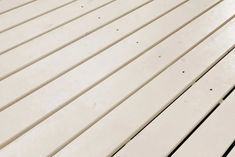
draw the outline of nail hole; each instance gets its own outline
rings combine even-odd
[[[116,31],[119,31],[119,29],[116,29]]]
[[[98,19],[101,19],[101,17],[98,17]]]
[[[137,44],[139,44],[139,41],[136,41]]]
[[[182,73],[185,73],[185,71],[182,71]]]
[[[212,87],[210,90],[211,91],[213,91]]]
[[[161,58],[161,56],[158,56],[158,58]]]
[[[82,6],[79,7],[84,8],[83,4]]]

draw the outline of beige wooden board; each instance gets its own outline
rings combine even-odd
[[[123,148],[114,156],[120,157],[139,156],[167,156],[192,130],[212,109],[220,102],[225,95],[235,84],[235,72],[234,68],[235,56],[235,50],[224,59],[196,83],[184,94],[179,98],[168,108],[133,139]],[[218,148],[213,144],[209,144],[205,142],[200,142],[206,150],[198,150],[194,147],[195,150],[188,153],[188,155],[179,155],[182,156],[192,156],[194,155],[202,157],[203,156],[222,156],[213,149],[225,148],[218,145]],[[216,137],[214,136],[215,141],[213,141],[216,144],[220,143],[219,138],[224,138],[224,133]],[[210,148],[216,154],[212,155],[206,154],[206,153]],[[231,127],[235,127],[232,124],[232,119],[227,122],[231,122]],[[221,126],[217,126],[216,130]],[[205,155],[199,154],[200,152]],[[233,141],[233,138],[229,139]],[[235,22],[232,23],[235,25]],[[206,140],[211,141],[205,138]]]
[[[79,0],[69,4],[54,11],[34,19],[23,24],[17,27],[11,29],[0,34],[0,43],[5,43],[0,45],[0,51],[6,51],[10,49],[14,48],[42,34],[48,33],[48,31],[52,30],[52,29],[67,23],[74,19],[77,19],[83,15],[84,15],[109,3],[113,1],[114,0],[101,0],[97,1],[83,0]],[[16,33],[19,38],[18,37],[17,39],[15,35]]]
[[[30,3],[31,2],[36,1],[34,0],[1,0],[0,3],[0,14],[2,14],[6,12],[22,6]]]
[[[152,50],[139,60],[126,67],[128,68],[119,74],[119,72],[107,80],[100,84],[100,87],[93,90],[87,94],[81,97],[79,97],[77,101],[68,106],[72,106],[65,110],[62,110],[63,117],[58,116],[46,124],[41,130],[48,129],[48,127],[45,127],[56,121],[61,122],[61,117],[65,123],[56,123],[52,129],[56,128],[57,129],[62,130],[61,135],[57,135],[52,131],[48,131],[47,135],[43,130],[38,132],[44,132],[41,136],[47,136],[48,140],[51,137],[50,132],[57,136],[58,141],[51,140],[53,146],[60,143],[65,142],[65,140],[71,138],[73,134],[81,131],[93,121],[96,121],[97,118],[112,108],[112,106],[107,106],[105,109],[104,105],[114,104],[113,107],[117,103],[123,99],[136,88],[145,82],[154,75],[163,69],[168,65],[179,57],[188,49],[198,43],[204,37],[209,34],[222,23],[220,18],[218,21],[207,26],[212,29],[206,28],[198,32],[198,36],[195,36],[191,41],[185,40],[185,35],[189,37],[193,34],[195,30],[198,30],[198,26],[205,24],[209,20],[213,18],[212,14],[220,13],[221,12],[216,9],[208,13],[204,16],[196,20],[191,24],[186,27]],[[92,104],[97,103],[96,108],[98,108],[98,100],[106,102],[103,104],[100,103],[101,110],[100,108],[97,113],[89,113],[94,111],[92,110],[89,112],[81,109],[87,104],[81,104],[87,101],[92,107]],[[139,69],[150,68],[146,73],[132,84],[121,84],[126,81],[133,79],[139,75]],[[5,120],[11,117],[11,114],[16,114],[19,109],[13,107],[3,113],[1,119]],[[79,114],[81,117],[79,118],[84,125],[78,123],[78,120],[73,120],[74,123],[70,123],[73,113],[74,113],[74,118],[77,116],[73,111],[84,113],[83,116]],[[3,124],[5,129],[7,133],[2,135],[7,138],[7,134],[12,134],[9,130],[15,131],[11,129],[20,129],[19,127],[15,128],[10,128]],[[158,61],[154,59],[157,58],[163,50],[169,52],[168,56],[165,51],[164,57],[165,58]],[[175,45],[175,49],[179,49],[177,53],[172,57],[169,48],[171,47]],[[30,125],[23,120],[19,117],[15,118],[15,122],[18,121],[17,123],[25,123],[24,125]],[[75,128],[67,131],[70,131],[66,133],[62,128],[64,128],[64,124],[70,125],[69,128]],[[107,93],[101,92],[109,89],[115,89],[116,86],[116,93]],[[127,87],[125,91],[119,92],[120,86]],[[178,47],[176,43],[181,42],[181,47]],[[95,98],[95,96],[100,99],[90,99],[90,97]],[[41,141],[38,143],[40,148],[41,144],[42,145]],[[25,112],[21,105],[21,111]],[[105,100],[108,96],[110,101]],[[34,147],[36,147],[36,142],[34,142]],[[38,133],[37,137],[41,139]],[[115,86],[108,87],[113,84]],[[78,108],[75,111],[74,107]],[[46,146],[49,146],[48,142]],[[68,119],[63,119],[66,117]],[[88,117],[92,115],[92,117]]]
[[[173,155],[175,157],[189,156],[196,157],[200,156],[201,157],[214,157],[218,156],[218,157],[222,156],[227,149],[234,140],[235,136],[235,124],[234,126],[235,118],[235,92],[232,92],[230,96],[223,102],[221,104],[214,112],[192,135]],[[235,68],[234,62],[235,64],[235,60],[233,59],[233,61],[233,62],[228,63],[227,68],[225,66],[223,70],[227,70],[230,66],[233,73]],[[235,58],[235,52],[234,50],[233,57],[234,59]],[[235,76],[232,76],[233,80],[235,80]]]
[[[76,154],[80,154],[82,156],[107,156],[112,154],[117,150],[154,117],[172,101],[177,97],[200,76],[214,64],[234,46],[235,39],[233,34],[235,27],[233,20],[232,29],[225,30],[227,33],[222,34],[218,37],[213,36],[198,46],[190,52],[149,83],[111,112],[81,135],[66,147],[59,152],[56,156],[76,156]],[[181,72],[185,70],[185,74]],[[171,81],[173,77],[175,81]]]
[[[49,11],[57,8],[66,4],[75,1],[73,0],[37,0],[29,4],[15,9],[11,11],[0,15],[0,32],[2,32],[13,27],[22,23],[26,21],[41,15]],[[2,49],[1,48],[0,51],[0,55],[2,51]]]
[[[51,32],[47,33],[47,34],[32,41],[10,51],[0,56],[0,63],[1,67],[0,74],[0,79],[4,78],[10,74],[22,69],[48,55],[49,55],[59,49],[76,41],[99,28],[128,13],[134,11],[130,9],[135,9],[150,1],[147,0],[137,0],[134,4],[132,0],[128,1],[120,0],[103,8],[98,10],[70,23]],[[131,26],[121,32],[118,32],[119,38],[125,35],[125,33],[130,32],[141,26],[137,25],[136,27],[135,23],[139,23],[144,24],[144,22],[138,21],[139,22],[134,22],[132,28]],[[148,20],[155,17],[163,12],[164,8],[160,8],[159,8],[159,12],[152,9],[149,11],[150,15],[145,17]],[[53,38],[61,39],[55,42]],[[35,50],[35,47],[37,47],[39,46],[41,47]],[[101,15],[103,19],[98,19]],[[112,12],[107,15],[106,12]],[[118,22],[120,23],[115,24],[122,24],[122,22]],[[116,7],[114,6],[118,7],[116,9],[112,9]],[[154,16],[151,12],[155,13]],[[159,6],[163,6],[160,3]],[[112,38],[108,40],[112,41]],[[123,9],[118,9],[120,7]],[[116,10],[113,12],[111,11]],[[174,5],[174,3],[171,4]],[[86,23],[86,25],[83,24]]]
[[[77,156],[81,157],[92,156],[96,157],[111,156],[166,156],[179,145],[212,109],[220,102],[222,103],[181,146],[175,154],[182,153],[188,154],[183,156],[196,156],[199,152],[206,156],[221,156],[228,148],[234,140],[233,110],[223,107],[231,102],[231,95],[222,102],[222,98],[234,87],[235,63],[234,50],[230,52],[235,45],[235,5],[234,0],[88,0],[19,0],[12,1],[0,0],[0,157],[21,157]],[[222,123],[218,128],[217,123]]]
[[[8,75],[26,66],[35,60],[43,56],[50,54],[50,52],[55,50],[61,47],[60,44],[65,45],[72,41],[80,38],[97,28],[125,13],[131,9],[131,6],[128,4],[132,4],[132,1],[128,2],[124,1],[118,1],[112,5],[111,4],[101,10],[101,9],[84,17],[70,25],[66,26],[64,28],[57,31],[56,30],[50,35],[45,35],[20,47],[15,49],[8,53],[4,54],[0,57],[0,65],[1,69],[0,74],[0,78],[6,77]],[[103,33],[102,37],[105,43],[103,44],[102,40],[96,39],[95,40],[99,40],[96,47],[92,50],[95,51],[93,55],[102,49],[106,47],[111,45],[129,34],[135,30],[143,26],[148,22],[158,17],[169,10],[175,5],[183,0],[178,0],[174,3],[171,3],[170,6],[165,5],[170,1],[160,1],[156,4],[157,3],[147,5],[142,8],[138,9],[129,15],[127,15],[111,25],[106,28],[94,33],[92,37],[96,37],[96,34]],[[122,10],[119,9],[109,15],[105,15],[105,12],[113,10],[113,6],[118,6],[122,7]],[[130,26],[125,29],[126,20],[134,21]],[[91,44],[90,43],[89,37],[84,39],[84,47],[87,43]],[[61,40],[55,43],[52,39],[56,36],[58,38],[62,38]],[[37,47],[39,45],[44,46],[36,51],[33,47]],[[113,28],[112,33],[115,29],[115,34],[109,35],[108,31],[112,30]],[[138,2],[142,4],[148,2],[147,0],[141,0]],[[136,21],[136,17],[138,17],[142,20]],[[89,24],[88,26],[84,26],[84,22]],[[45,45],[45,41],[52,44]],[[89,52],[86,56],[93,56]],[[143,13],[149,14],[148,16],[141,14]],[[102,19],[96,19],[102,15]],[[78,41],[74,45],[79,43],[82,41]],[[69,48],[66,48],[61,50],[64,51]],[[70,36],[71,32],[75,35]],[[153,9],[154,7],[159,9],[155,10]],[[64,37],[68,34],[67,38]],[[93,22],[95,18],[96,22]],[[103,16],[108,16],[104,18]],[[74,55],[78,52],[76,51]],[[116,29],[119,28],[119,31]],[[99,45],[102,43],[103,45]]]
[[[87,88],[105,75],[108,75],[110,70],[118,66],[129,59],[137,54],[142,52],[148,45],[147,43],[140,47],[133,39],[143,35],[147,33],[150,35],[152,35],[150,31],[146,28],[141,31],[135,36],[128,38],[114,47],[110,49],[106,50],[107,52],[101,54],[101,56],[85,63],[72,72],[64,76],[63,79],[59,79],[55,81],[36,92],[15,104],[11,108],[5,111],[20,107],[20,110],[16,109],[17,112],[22,111],[26,114],[34,112],[24,112],[23,106],[27,107],[29,103],[34,105],[32,106],[34,111],[38,113],[34,115],[39,115],[43,116],[46,112],[39,113],[37,108],[46,107],[46,109],[51,102],[56,105],[48,110],[47,113],[52,111],[61,105],[61,103],[65,103],[67,101],[71,98],[82,92]],[[105,66],[104,62],[108,62],[115,59],[111,57],[118,58],[120,55],[120,60],[116,60],[116,62],[113,62],[108,68],[106,65],[105,69],[102,67],[99,68],[103,69],[101,74],[99,71],[97,74],[93,75],[93,69],[97,64],[101,63]],[[126,45],[131,44],[129,43],[133,43],[127,48],[131,48],[134,50],[138,50],[137,52],[133,51],[128,58],[124,55],[125,53]],[[161,22],[154,25],[147,26],[152,29],[150,30],[156,29],[156,25],[161,28]],[[51,93],[50,96],[53,92],[55,95],[51,99],[49,95],[45,95],[45,92]],[[62,97],[61,93],[58,93],[59,88],[63,88],[60,90],[63,90],[65,95]],[[154,35],[152,36],[152,42],[158,42]],[[123,54],[119,54],[120,52],[118,47],[121,46],[123,50]],[[85,83],[82,84],[76,84],[80,80]],[[65,90],[63,83],[64,83],[69,87]],[[45,107],[42,103],[42,99],[45,99]],[[35,116],[34,122],[41,116]],[[162,36],[164,36],[166,32],[162,32]],[[77,76],[82,77],[78,80]],[[58,99],[53,99],[58,96]],[[6,135],[1,137],[6,138]],[[38,101],[38,105],[35,104],[37,102]],[[10,133],[8,130],[6,133]],[[133,44],[135,46],[132,48]],[[71,91],[72,87],[74,89]],[[40,111],[45,111],[44,109]],[[112,30],[116,27],[113,27]],[[29,122],[32,123],[33,121]],[[71,84],[71,86],[68,85]],[[92,76],[94,77],[89,77]]]
[[[36,44],[41,46],[45,46],[45,48],[40,50],[42,51],[46,51],[47,52],[42,52],[41,51],[40,56],[44,55],[59,48],[62,48],[70,43],[80,38],[78,34],[79,32],[81,37],[87,34],[99,26],[103,24],[103,25],[108,23],[113,20],[128,13],[128,11],[132,12],[131,11],[143,5],[148,2],[153,1],[151,0],[140,0],[134,1],[137,3],[135,3],[131,0],[126,1],[120,0],[116,1],[114,1],[115,3],[108,5],[105,6],[86,16],[73,21],[46,34],[45,35],[35,39],[28,43],[22,45],[16,49],[14,49],[11,51],[7,51],[7,53],[16,53],[15,51],[20,52],[18,51],[28,50],[31,46],[31,48],[36,46]],[[6,49],[6,47],[2,46],[2,50],[0,50],[0,52],[2,51],[3,54]],[[49,48],[47,45],[43,45],[45,42],[49,44],[50,42],[51,46]],[[110,12],[110,15],[105,15],[106,12]],[[38,59],[38,57],[37,53],[35,51],[35,55]],[[60,39],[62,35],[65,39]],[[111,11],[111,7],[113,9],[112,12]],[[58,40],[53,40],[53,39],[57,39]],[[82,33],[81,35],[81,31],[83,31]],[[86,23],[86,25],[83,24]],[[51,42],[54,41],[53,43]]]
[[[37,103],[41,103],[42,98],[39,94],[39,93],[34,96],[32,95],[28,97],[25,98],[27,99],[20,101],[20,102],[13,105],[10,109],[5,112],[2,112],[0,115],[2,115],[3,116],[2,121],[5,125],[4,121],[6,121],[5,113],[7,113],[6,115],[10,115],[8,111],[12,111],[10,113],[12,113],[17,114],[12,110],[15,110],[16,109],[17,112],[21,111],[23,112],[18,114],[18,115],[23,114],[33,113],[33,112],[29,112],[23,109],[24,108],[23,106],[24,106],[27,108],[27,104],[30,103],[34,104],[37,101],[39,102]],[[141,14],[145,10],[144,8],[139,10],[140,11],[140,15],[138,11],[129,17],[126,18],[132,19],[133,21],[136,15],[143,18],[146,19],[148,17],[143,14]],[[73,93],[67,93],[65,90],[65,93],[70,94],[64,98],[64,102],[66,102],[68,98],[72,97],[73,95],[77,94],[78,91],[82,92],[82,90],[77,87],[74,86],[74,91],[71,92]],[[22,118],[24,117],[21,116],[20,120],[21,119],[24,124],[24,127],[26,127],[30,124],[34,123],[35,122],[35,118],[38,119],[39,117],[37,116],[34,118],[28,119],[29,121],[30,119],[30,123],[25,123],[25,122]],[[59,87],[54,87],[52,85],[53,89],[53,90],[47,87],[41,92],[45,97],[45,100],[47,99],[48,95],[45,95],[44,93],[45,91],[50,92]],[[75,82],[76,84],[77,76],[76,78],[77,74],[75,73],[74,72],[74,77],[70,77],[73,79],[71,80],[69,80],[65,79],[63,84],[60,85],[58,84],[60,86],[59,88],[63,86],[64,83],[68,84],[67,83],[70,81],[75,80],[74,84]],[[110,29],[115,31],[116,32],[116,28],[115,25],[116,25],[115,23],[113,28],[113,26],[111,27],[112,28],[104,29],[105,32],[100,32],[99,34],[108,34],[109,31],[110,33]],[[10,134],[12,134],[8,127],[5,128],[8,128],[5,133],[7,133],[4,135],[2,134],[1,138],[7,139]],[[116,33],[109,37],[108,35],[107,40],[107,41],[111,41],[109,40],[115,36],[112,36],[118,33]],[[99,58],[100,62],[105,62],[105,60],[103,60],[107,58]],[[18,132],[23,129],[22,127],[18,127],[18,125],[17,128],[14,128],[18,130]],[[169,4],[169,2],[172,3],[172,2],[163,0],[163,7],[165,2]],[[62,101],[57,101],[53,103],[58,103],[58,106],[61,102]],[[45,101],[45,105],[46,108],[48,104],[49,105],[47,101]],[[39,114],[42,116],[47,113],[44,112]],[[41,108],[42,106],[38,104],[38,105],[35,104],[37,107]],[[91,69],[90,72],[92,76],[92,68],[89,68],[86,70]],[[112,57],[112,52],[110,55],[108,52],[108,56]],[[52,108],[47,111],[49,111],[55,109],[55,107]],[[15,108],[19,108],[18,107],[22,108],[22,110],[19,110]],[[39,111],[35,108],[34,112],[37,112]],[[154,3],[150,5],[152,5],[156,8],[155,4]],[[91,77],[91,81],[95,78]],[[116,51],[117,55],[120,52]],[[69,90],[72,88],[68,87],[68,91]],[[148,6],[146,9],[150,9]],[[147,31],[143,31],[144,34]],[[96,39],[91,37],[90,39]],[[56,89],[55,91],[56,93],[58,94]],[[86,65],[85,65],[84,68],[88,66]],[[119,29],[120,27],[122,25],[119,25]],[[22,106],[18,104],[20,104],[24,105]],[[139,24],[137,23],[132,23],[135,24]],[[54,67],[57,68],[58,68],[58,66]],[[124,24],[123,22],[123,26],[124,28]],[[136,45],[135,41],[134,44],[135,45]],[[81,74],[81,76],[83,75],[85,74]],[[35,99],[36,97],[37,99],[36,101]],[[139,16],[142,15],[143,15],[145,16]],[[91,64],[90,62],[88,65]],[[158,15],[157,13],[156,17]],[[89,43],[90,40],[88,40]],[[106,43],[105,41],[104,45]],[[78,72],[81,73],[81,72],[82,71]],[[83,80],[83,78],[80,79]],[[87,84],[86,82],[85,86]],[[75,90],[76,88],[77,90],[77,91]],[[60,100],[62,100],[61,97]],[[125,48],[124,46],[123,49]],[[88,76],[90,75],[89,73]],[[180,2],[179,0],[178,2]],[[120,22],[122,22],[121,20]],[[94,35],[93,37],[95,37]],[[109,52],[111,52],[110,50]],[[70,76],[72,76],[71,74]],[[86,78],[85,80],[87,80]],[[85,88],[84,86],[83,88]],[[159,10],[160,12],[160,9]],[[137,13],[139,14],[136,14]],[[106,32],[107,30],[107,33]],[[45,75],[44,76],[45,78]],[[3,141],[4,143],[4,140]]]
[[[0,82],[0,99],[2,99],[0,107],[6,106],[16,99],[18,99],[28,93],[35,89],[40,87],[41,84],[45,83],[57,75],[65,72],[65,70],[75,66],[87,58],[88,58],[109,45],[112,39],[116,34],[120,35],[120,31],[116,31],[116,27],[108,27],[89,36],[61,50],[33,65]],[[131,0],[127,1],[123,0],[120,0],[120,6],[123,9],[116,12],[128,11],[127,10],[131,6],[126,4],[133,4]],[[64,41],[65,36],[59,34],[52,34],[47,40],[54,38],[54,35],[58,35],[61,40],[57,38],[57,42]],[[21,82],[21,87],[19,87],[19,84],[16,85],[10,84],[16,82],[12,80],[19,80],[23,78],[28,81]],[[102,36],[103,42],[98,38],[101,32],[103,33],[105,32],[109,37]],[[46,44],[50,48],[57,45],[58,43],[53,42],[54,45],[48,45],[48,43],[43,42],[41,43]],[[7,89],[12,91],[14,87],[16,90],[12,93],[11,91],[10,93],[6,92]],[[139,4],[147,1],[145,0],[139,0]],[[83,28],[85,29],[88,27],[81,23]],[[91,47],[87,47],[91,43],[95,44]],[[71,34],[76,35],[73,31],[69,33]],[[8,87],[7,82],[11,82]],[[136,2],[135,4],[138,5],[136,0],[132,0]],[[56,63],[60,63],[60,64],[55,66]],[[73,29],[77,29],[75,25]],[[43,48],[47,48],[47,46],[43,46]],[[113,8],[108,8],[110,11]],[[80,28],[79,32],[83,31]],[[111,34],[110,30],[111,29],[113,34]],[[136,7],[134,4],[132,7]],[[66,55],[69,53],[71,55]],[[34,75],[34,78],[31,76]],[[120,37],[116,40],[120,39]],[[110,32],[109,34],[106,33]],[[43,70],[40,69],[43,68]]]

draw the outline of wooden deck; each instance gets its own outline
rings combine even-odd
[[[0,0],[0,157],[104,157],[108,156],[121,157],[162,157],[166,156],[181,157],[219,157],[224,156],[235,157],[235,28],[235,0]]]

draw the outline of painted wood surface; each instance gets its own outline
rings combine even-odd
[[[218,157],[223,156],[229,149],[228,157],[234,157],[235,124],[234,109],[235,101],[235,0],[80,0],[0,0],[0,157],[7,157],[104,157],[108,156],[127,157],[133,156],[138,157],[174,156],[185,157],[192,156]]]

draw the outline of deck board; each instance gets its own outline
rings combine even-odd
[[[61,83],[62,82],[58,82],[57,85],[52,88],[51,87],[49,88],[45,87],[45,89],[40,90],[36,92],[35,91],[35,95],[31,95],[27,98],[23,100],[18,102],[19,105],[14,105],[8,110],[1,115],[5,118],[1,118],[6,120],[6,116],[13,114],[14,114],[16,119],[18,122],[22,122],[22,126],[27,126],[30,124],[32,124],[39,119],[40,119],[39,115],[43,116],[43,115],[52,111],[58,107],[62,101],[61,95],[62,94],[58,95],[59,100],[52,100],[50,101],[55,101],[55,106],[49,110],[45,112],[43,108],[48,106],[49,105],[47,101],[51,97],[45,96],[45,92],[50,93],[54,92],[56,95],[54,96],[57,96],[58,92],[58,88],[64,88]],[[80,78],[81,82],[83,80],[87,80],[92,73],[92,66],[89,67],[91,68],[88,68],[93,62],[94,61],[87,63],[83,66],[86,71],[83,72],[80,68],[79,66],[77,72],[73,74],[73,78],[71,74],[66,78],[60,81],[66,81],[67,86],[68,85],[70,81],[71,82],[77,83],[73,81],[74,79],[78,81],[77,74],[80,71],[84,73],[80,75],[86,78]],[[66,102],[69,97],[70,99],[69,95],[71,95],[71,97],[79,92],[83,92],[83,90],[78,88],[86,88],[88,82],[84,82],[84,85],[80,85],[72,87],[78,89],[68,93],[65,92],[65,94],[69,94],[68,96],[64,95],[63,102]],[[30,103],[34,104],[32,109],[30,113],[32,112],[38,112],[36,113],[34,118],[32,117],[31,116],[30,123],[25,121],[24,117],[21,117],[20,115],[24,115],[29,113],[25,108],[27,108],[28,104],[32,104]],[[112,39],[117,35],[116,30],[113,35],[107,34],[107,41],[111,41],[109,40]],[[108,28],[107,31],[114,30],[116,29],[116,25],[115,23],[114,27]],[[103,62],[105,61],[102,56],[100,58],[97,62]],[[108,56],[113,57],[113,55],[108,53],[112,51],[110,49],[107,53]],[[91,74],[87,76],[84,72],[89,73],[88,69],[90,69]],[[9,128],[7,129],[6,127],[6,132],[4,133],[10,134]],[[2,138],[7,138],[6,134],[2,134]],[[42,99],[45,99],[45,103],[43,106],[42,103]],[[74,85],[68,87],[68,91],[70,91],[72,86]],[[22,130],[22,128],[17,127],[17,130]],[[94,77],[90,77],[91,81],[95,78]],[[136,16],[136,15],[137,14],[132,14],[135,15],[130,17],[132,18]],[[40,102],[41,104],[42,105],[36,104],[37,100],[39,104]],[[119,52],[117,50],[116,54],[118,55]],[[148,19],[144,15],[143,18]],[[103,31],[100,33],[99,34],[103,34]],[[88,38],[91,39],[97,39],[95,38]],[[76,47],[79,48],[80,44]],[[4,122],[0,123],[4,125]],[[39,111],[44,111],[40,113]],[[105,31],[106,33],[106,29],[104,29]],[[93,48],[90,50],[93,50],[94,46]],[[16,116],[17,115],[19,115],[19,116],[20,117]],[[90,41],[89,39],[88,42]],[[18,114],[15,113],[17,112]],[[11,117],[13,116],[8,116]]]
[[[150,122],[150,120],[159,114],[162,110],[185,90],[201,75],[203,75],[203,71],[209,68],[232,47],[235,41],[235,37],[230,41],[230,45],[226,46],[222,41],[226,40],[228,44],[229,44],[228,39],[235,35],[229,33],[222,36],[216,41],[208,39],[174,64],[145,86],[139,90],[136,94],[132,96],[103,118],[76,139],[69,145],[55,156],[76,156],[76,154],[80,154],[83,156],[108,156],[118,150],[121,145],[129,140],[143,127]],[[214,52],[207,55],[203,54],[207,51]],[[231,32],[234,32],[235,27],[234,23]],[[181,72],[185,70],[185,74]],[[175,81],[171,81],[173,77]],[[146,106],[145,102],[149,104]]]
[[[29,4],[15,9],[9,12],[0,15],[0,22],[1,20],[0,27],[0,32],[3,32],[7,30],[23,23],[29,20],[42,15],[46,13],[56,9],[69,3],[73,2],[75,0],[38,0]],[[0,51],[0,55],[2,51],[2,49],[1,48]]]
[[[68,23],[79,18],[80,17],[85,15],[107,4],[113,2],[110,0],[104,0],[96,1],[92,3],[88,0],[84,0],[82,1],[77,1],[73,3],[71,3],[52,12],[48,13],[44,16],[41,16],[37,18],[23,24],[17,27],[15,27],[3,33],[0,37],[0,43],[4,42],[4,44],[0,45],[0,51],[6,51],[21,45],[21,44],[25,43],[50,31]],[[21,37],[19,38],[15,38],[14,34],[16,34]]]
[[[43,36],[34,40],[15,49],[1,56],[0,57],[2,68],[0,75],[3,78],[10,74],[15,72],[18,68],[22,69],[26,67],[31,63],[36,61],[45,56],[45,57],[49,55],[58,49],[62,49],[57,44],[51,45],[46,45],[42,49],[37,51],[35,50],[33,55],[30,53],[35,45],[44,43],[45,39],[49,44],[54,42],[46,39],[55,37],[55,34],[58,34],[58,37],[65,35],[71,31],[69,30],[75,30],[73,31],[75,39],[68,35],[67,38],[61,39],[60,44],[69,45],[60,51],[61,52],[65,51],[74,45],[81,43],[85,46],[90,43],[89,40],[91,37],[89,36],[85,38],[84,37],[91,32],[92,38],[98,34],[104,33],[103,40],[104,44],[99,46],[102,42],[96,44],[92,51],[99,51],[107,47],[107,43],[111,45],[117,42],[121,39],[142,27],[148,22],[164,13],[167,9],[162,8],[158,7],[159,11],[154,12],[150,11],[148,16],[144,16],[140,13],[148,11],[147,9],[151,9],[152,4],[147,6],[139,9],[119,20],[114,22],[109,25],[107,25],[104,29],[98,30],[93,33],[92,32],[100,27],[105,26],[106,22],[109,22],[118,18],[128,11],[132,8],[125,7],[122,11],[118,10],[112,14],[107,15],[105,22],[102,18],[102,21],[98,23],[94,23],[94,19],[98,22],[97,17],[98,18],[97,14],[104,14],[103,11],[101,12],[90,14],[81,19],[79,19],[70,24],[65,25],[63,29],[53,31],[48,34],[46,38]],[[134,21],[128,28],[120,30],[116,32],[117,27],[122,27],[126,20]],[[119,6],[130,4],[130,3],[123,1]],[[107,34],[108,30],[109,31],[113,29],[115,34]],[[84,27],[83,21],[89,24],[89,27]],[[135,21],[137,15],[142,21]],[[88,53],[87,57],[88,56],[92,56],[92,53]],[[78,55],[75,51],[73,55]],[[147,1],[138,1],[141,2],[149,2]],[[82,41],[77,39],[83,38]],[[106,11],[109,7],[103,10]],[[160,3],[159,6],[163,6]],[[17,58],[17,62],[15,59],[13,58]],[[116,3],[114,6],[118,5]],[[93,40],[98,40],[97,38]],[[11,63],[13,64],[6,64]]]
[[[0,14],[2,14],[15,9],[28,4],[36,0],[1,0],[0,3],[0,7],[1,5],[0,10]]]
[[[199,156],[203,157],[214,156],[222,156],[226,150],[228,145],[229,145],[234,141],[235,131],[234,123],[235,119],[235,113],[234,115],[235,107],[235,92],[232,92],[230,96],[223,102],[222,102],[218,108],[195,132],[176,152],[173,156],[178,157],[186,156],[190,155],[191,156]],[[234,61],[229,63],[230,64],[234,64],[235,60],[232,60]],[[235,53],[233,53],[233,54],[232,53],[234,59]]]
[[[12,73],[20,69],[23,69],[30,65],[39,61],[43,58],[45,58],[55,53],[59,50],[62,52],[67,50],[74,45],[80,43],[86,47],[90,43],[87,38],[92,38],[89,36],[82,40],[78,40],[82,38],[93,32],[98,35],[99,32],[94,32],[94,31],[102,27],[116,19],[118,19],[123,16],[133,11],[132,9],[135,9],[145,4],[149,0],[139,0],[134,4],[129,2],[121,1],[117,1],[116,3],[107,5],[106,7],[98,10],[70,23],[59,28],[31,41],[16,48],[1,56],[0,55],[0,59],[2,62],[3,71],[0,75],[3,78]],[[125,36],[125,33],[129,33],[134,30],[139,28],[137,24],[137,26],[133,25],[133,27],[128,28],[130,29],[123,30],[123,35],[122,32],[114,32],[119,37],[113,38],[116,36],[108,36],[112,38],[106,39],[105,37],[104,41],[108,42],[109,45],[112,39],[117,39],[112,42],[117,41],[121,37]],[[121,9],[116,9],[112,14],[106,15],[104,13],[107,11],[111,11],[112,8],[117,5],[123,8]],[[92,48],[98,52],[100,47],[89,47],[85,49]],[[33,48],[38,45],[43,46],[39,49],[35,49]],[[103,20],[97,18],[102,15],[103,15]],[[121,24],[124,22],[122,21],[115,24]],[[87,56],[92,55],[89,52]],[[84,25],[84,22],[88,24],[89,25]],[[32,55],[31,51],[35,51]],[[77,54],[77,50],[74,54],[75,55]],[[115,26],[109,26],[112,28]],[[53,40],[55,37],[57,40]],[[67,48],[66,45],[70,45]],[[13,63],[11,64],[5,64],[7,63]],[[110,30],[105,29],[109,32]],[[94,40],[99,40],[95,38]],[[107,47],[107,42],[105,46]],[[96,43],[99,44],[99,42]]]
[[[234,149],[232,144],[235,138],[234,114],[235,58],[235,0],[83,0],[0,0],[0,156],[7,157],[67,157],[71,157],[140,156],[154,157],[159,156],[221,156],[230,149],[232,150],[228,155],[232,156]]]
[[[235,60],[234,55],[235,51],[231,54],[230,54],[210,71],[201,79],[196,83],[185,93],[178,99],[164,112],[152,122],[139,134],[124,147],[116,156],[140,156],[147,155],[151,156],[151,154],[155,156],[167,156],[200,122],[210,111],[217,106],[225,95],[231,88],[235,83],[235,73],[234,69],[230,66]],[[204,156],[197,153],[198,152],[207,152],[205,151],[195,151],[195,153],[189,155]],[[214,146],[213,144],[211,145],[204,145],[205,149],[209,149],[211,146],[212,150]],[[224,137],[224,135],[221,135],[217,137]],[[205,156],[217,156],[215,155],[207,155]],[[217,140],[216,136],[214,140]],[[186,155],[180,155],[183,156],[188,156]]]
[[[62,49],[58,52],[53,54],[25,69],[24,69],[16,74],[11,76],[4,80],[0,84],[0,95],[1,103],[0,107],[3,108],[22,98],[29,94],[33,91],[41,87],[45,84],[51,79],[57,75],[65,74],[67,69],[70,70],[74,67],[74,68],[87,57],[87,55],[94,53],[95,50],[99,51],[95,46],[95,45],[100,46],[99,43],[104,44],[102,41],[96,41],[101,39],[99,38],[92,38],[89,36],[78,41],[69,46]],[[72,37],[77,35],[73,32],[70,32],[70,34],[64,34],[62,35],[54,32],[46,39],[53,42],[53,45],[46,43],[45,44],[45,40],[41,40],[42,45],[44,49],[49,49],[53,48],[62,42],[64,42],[65,36]],[[122,5],[119,7],[123,7],[122,10],[119,10],[120,12],[125,11],[130,7],[131,1],[124,2],[120,4],[125,4],[126,8]],[[91,43],[98,43],[91,47],[86,46]],[[106,45],[110,43],[110,37],[109,40],[104,40]],[[56,41],[52,41],[56,34],[58,37]],[[59,66],[53,66],[54,64],[60,62]],[[146,2],[146,0],[139,0],[140,3]],[[115,30],[112,31],[116,34],[120,33]],[[75,24],[72,29],[77,29]],[[87,28],[87,26],[83,25],[83,29]],[[78,29],[79,31],[84,33],[82,29]],[[35,75],[34,79],[32,79],[32,75]],[[15,86],[14,92],[8,92],[12,91]],[[22,79],[27,81],[21,82]],[[134,3],[138,6],[138,2]],[[37,52],[41,52],[39,48]],[[92,42],[91,39],[96,40]],[[134,4],[133,7],[137,7]],[[69,76],[66,75],[62,77]],[[111,8],[107,8],[110,10]],[[70,53],[70,55],[66,54]],[[96,33],[99,34],[99,32]],[[45,36],[42,37],[45,38]],[[73,50],[76,49],[76,51]],[[91,63],[94,64],[94,62]]]

